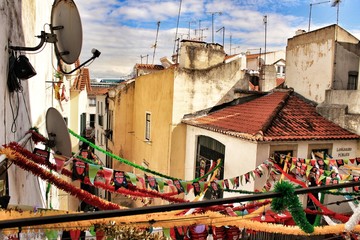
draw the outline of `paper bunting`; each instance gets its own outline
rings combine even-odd
[[[59,174],[60,173],[64,166],[66,159],[67,158],[61,155],[55,155],[54,153],[54,158],[56,165],[56,170]]]
[[[79,179],[83,181],[85,177],[86,175],[87,177],[87,164],[83,162],[78,160],[74,160],[73,163],[72,179],[74,180],[78,180]]]
[[[108,185],[111,183],[112,178],[113,174],[113,170],[108,168],[103,168],[102,172],[105,179],[105,184]]]
[[[127,188],[128,188],[128,183],[124,172],[123,171],[119,171],[115,170],[113,172],[113,178],[115,189],[116,190],[122,187]]]
[[[176,189],[179,194],[184,192],[184,188],[180,182],[180,180],[176,179],[177,180],[173,180],[173,185],[174,185]]]
[[[199,182],[196,182],[192,183],[194,191],[194,195],[197,196],[199,196],[201,192],[202,192],[201,187]]]
[[[88,164],[89,170],[88,176],[91,183],[94,184],[94,180],[97,174],[100,169],[100,165]]]

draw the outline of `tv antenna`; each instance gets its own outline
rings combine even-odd
[[[153,46],[154,49],[153,56],[152,64],[154,64],[155,52],[156,52],[157,44],[158,36],[160,25],[160,21],[158,21],[157,24],[157,31],[156,35],[155,44]]]
[[[222,39],[222,44],[224,49],[224,45],[225,33],[225,27],[224,26],[222,27],[215,32],[223,31],[222,32],[223,34]]]
[[[332,5],[330,6],[335,7],[337,7],[337,18],[336,23],[338,26],[339,14],[339,8],[341,1],[342,0],[333,0]]]
[[[329,0],[330,1],[325,1],[313,3],[310,3],[309,19],[308,28],[308,33],[310,30],[311,18],[312,10],[312,6],[321,4],[328,3],[331,1]]]
[[[214,16],[217,14],[222,15],[222,12],[207,12],[212,15],[212,43],[214,43]]]
[[[146,57],[146,64],[148,64],[148,58],[149,54],[145,55],[140,55],[141,61],[141,65],[142,63],[142,59]]]
[[[73,0],[55,0],[52,7],[51,14],[51,22],[50,26],[51,34],[41,30],[41,34],[35,37],[40,38],[40,42],[37,46],[33,47],[13,46],[9,46],[10,49],[17,51],[37,51],[43,46],[45,42],[53,43],[55,47],[55,52],[60,70],[64,74],[70,74],[79,69],[91,61],[100,56],[101,53],[96,49],[92,50],[92,57],[71,71],[67,72],[63,69],[61,63],[72,64],[76,62],[80,56],[82,44],[82,28],[80,16],[77,7]]]

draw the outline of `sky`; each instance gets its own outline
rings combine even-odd
[[[83,33],[83,40],[80,58],[82,63],[92,56],[91,51],[94,47],[102,53],[89,67],[91,78],[119,78],[130,74],[135,64],[139,63],[160,64],[160,58],[166,57],[170,59],[177,47],[176,37],[180,39],[194,39],[212,43],[224,44],[224,49],[227,54],[234,54],[249,51],[253,53],[258,53],[260,48],[264,51],[266,44],[266,51],[285,50],[288,38],[293,37],[297,29],[309,30],[310,9],[311,11],[310,31],[337,23],[360,40],[360,0],[341,0],[337,8],[331,5],[335,0],[328,1],[320,0],[163,0],[74,0],[80,14]],[[268,22],[264,25],[264,15]],[[152,47],[156,44],[156,48]]]

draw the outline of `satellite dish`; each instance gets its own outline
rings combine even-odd
[[[49,108],[46,114],[46,127],[48,135],[49,140],[48,145],[56,154],[65,156],[70,158],[72,156],[71,145],[70,135],[69,134],[68,129],[62,115],[61,114],[58,110],[52,107],[50,108]]]
[[[67,64],[72,64],[76,62],[80,56],[82,45],[82,28],[80,16],[77,7],[73,0],[54,0],[51,13],[51,33],[46,33],[45,31],[41,31],[41,35],[36,36],[42,41],[35,47],[13,46],[9,46],[10,49],[24,51],[36,51],[40,49],[45,42],[54,43],[56,56],[59,63],[60,69],[63,74],[70,74],[74,72],[95,59],[100,56],[101,52],[96,49],[92,49],[92,56],[86,61],[72,70],[68,72],[62,69],[61,61]]]
[[[53,4],[51,15],[51,32],[57,36],[57,42],[55,42],[55,49],[57,57],[67,64],[72,64],[77,61],[81,52],[82,44],[82,28],[80,16],[76,5],[73,0],[55,0]]]

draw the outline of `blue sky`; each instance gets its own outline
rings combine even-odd
[[[81,61],[84,61],[91,56],[90,50],[95,47],[103,54],[89,66],[91,78],[110,77],[119,77],[130,73],[135,63],[151,63],[158,64],[161,57],[169,57],[173,54],[176,29],[180,4],[180,0],[74,0],[80,13],[83,30],[83,44],[81,56]],[[223,29],[225,29],[224,44],[225,52],[229,54],[244,52],[250,49],[264,49],[265,43],[265,27],[262,17],[267,16],[266,41],[267,51],[286,49],[287,39],[292,37],[298,29],[308,30],[309,20],[310,2],[312,11],[310,31],[336,23],[337,19],[337,7],[332,7],[332,1],[320,0],[215,0],[182,0],[179,22],[178,38],[189,39],[189,29],[191,39],[200,37],[198,29],[202,29],[202,41],[212,42],[212,16],[214,16],[214,42],[222,44],[223,40]],[[360,39],[360,0],[341,0],[339,7],[339,25]],[[155,44],[158,20],[160,24],[156,51],[151,47]]]

